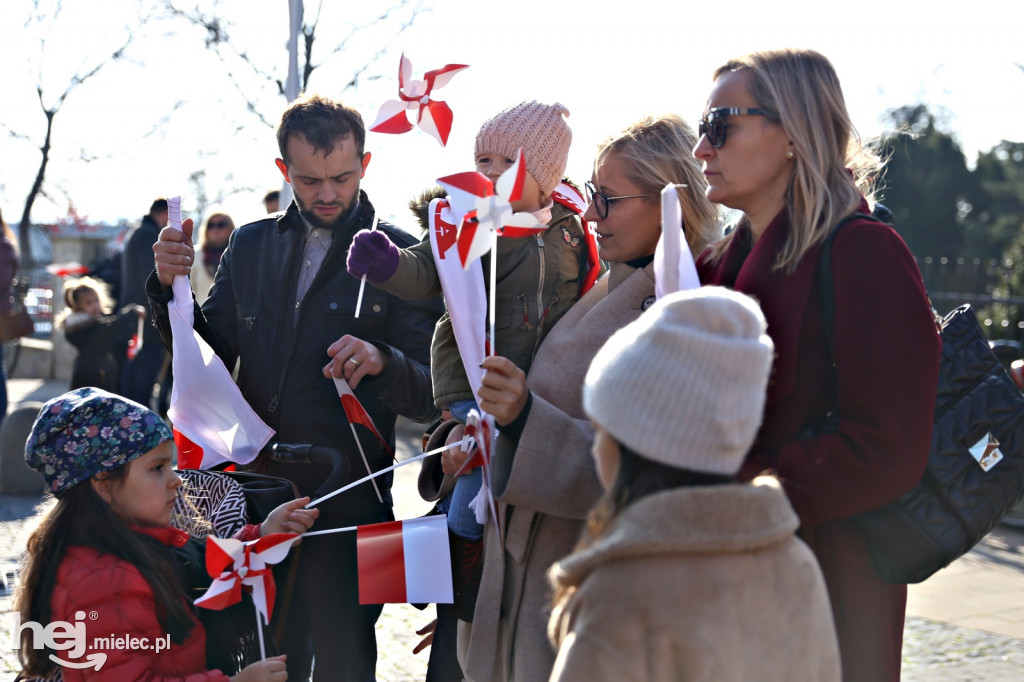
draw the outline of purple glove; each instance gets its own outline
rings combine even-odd
[[[400,256],[399,250],[382,231],[363,230],[358,232],[354,237],[348,253],[347,264],[348,272],[354,276],[359,277],[366,276],[367,280],[374,284],[379,284],[391,278],[398,268]]]

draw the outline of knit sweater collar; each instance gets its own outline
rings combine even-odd
[[[762,476],[751,483],[672,489],[646,497],[632,504],[615,519],[597,543],[571,555],[553,566],[550,572],[552,581],[565,585],[578,585],[598,566],[612,561],[642,557],[743,552],[776,545],[792,536],[798,526],[798,520],[776,479]]]

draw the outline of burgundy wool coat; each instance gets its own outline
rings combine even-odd
[[[764,420],[740,475],[747,479],[768,468],[776,472],[802,524],[799,533],[815,553],[825,576],[837,630],[845,682],[899,680],[907,586],[884,583],[874,572],[864,541],[849,517],[890,503],[915,486],[922,476],[930,447],[941,343],[918,267],[902,239],[890,226],[863,219],[850,220],[834,239],[832,259],[835,317],[832,339],[836,366],[832,368],[823,328],[817,271],[821,245],[809,249],[791,274],[773,268],[789,229],[788,214],[784,209],[753,245],[748,225],[742,223],[721,259],[713,263],[708,250],[697,260],[701,283],[726,286],[753,296],[760,302],[776,352],[768,389]],[[838,417],[835,428],[808,435],[823,424],[832,409]],[[864,201],[857,212],[871,212]]]

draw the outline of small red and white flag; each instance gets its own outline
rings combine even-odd
[[[172,423],[180,455],[184,451],[186,463],[200,462],[199,467],[205,469],[226,461],[245,464],[253,460],[275,432],[261,420],[244,399],[223,362],[201,336],[194,331],[193,298],[188,278],[177,274],[172,282],[173,298],[168,308],[172,337],[172,370],[174,379],[168,415]],[[168,198],[170,226],[181,230],[180,197]],[[186,468],[179,459],[179,468]]]
[[[401,521],[359,526],[357,530],[357,551],[359,604],[406,603],[453,603],[452,573],[446,516],[442,514]]]
[[[354,425],[359,424],[369,429],[383,446],[393,460],[393,454],[388,444],[376,428],[371,418],[354,393],[346,380],[334,377],[334,382],[358,449],[368,474],[373,474]],[[379,500],[382,501],[382,497],[375,480],[370,479]]]

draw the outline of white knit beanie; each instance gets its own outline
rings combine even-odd
[[[766,333],[766,322],[758,305],[751,297],[723,288],[710,286],[664,296],[637,319],[611,336],[594,358],[584,381],[584,407],[588,415],[620,442],[643,457],[681,469],[729,475],[736,473],[754,440],[762,419],[766,386],[773,358],[773,343]]]
[[[482,153],[497,153],[513,159],[522,148],[527,169],[545,195],[550,194],[558,185],[565,173],[572,136],[571,130],[565,120],[569,113],[568,109],[560,103],[549,105],[534,101],[527,101],[508,107],[484,123],[477,134],[474,155],[478,156]]]

